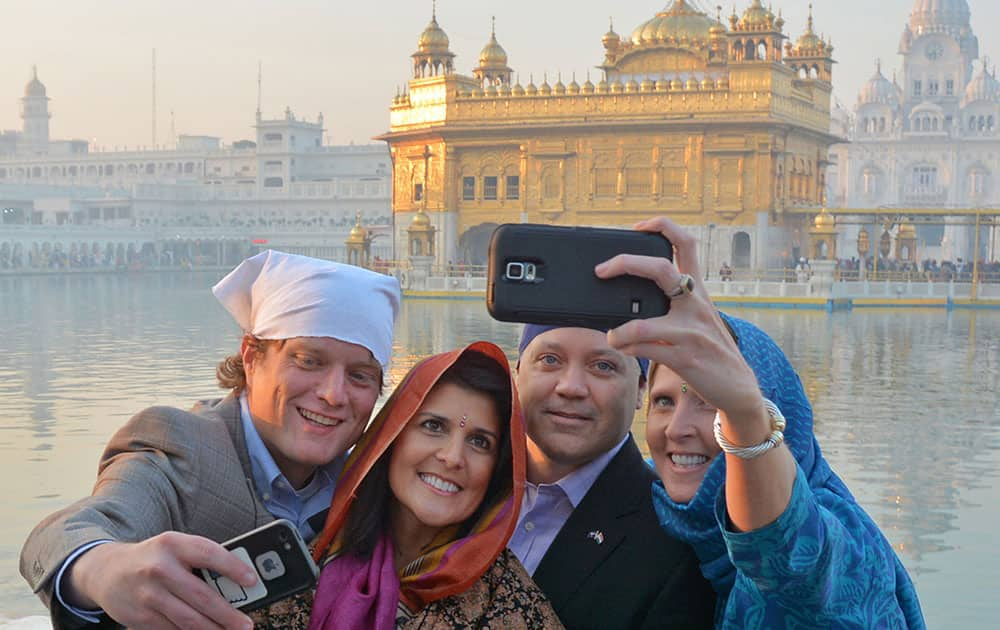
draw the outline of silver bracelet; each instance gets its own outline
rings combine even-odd
[[[722,425],[720,413],[716,413],[713,425],[715,438],[719,446],[724,452],[746,460],[753,459],[780,445],[784,439],[783,431],[786,425],[785,419],[776,405],[771,400],[763,399],[765,408],[770,418],[772,432],[770,436],[759,444],[744,447],[733,444],[725,437],[722,431]]]

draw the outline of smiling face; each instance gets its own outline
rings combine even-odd
[[[394,498],[392,510],[392,531],[398,540],[429,542],[442,528],[463,522],[471,516],[483,501],[498,459],[502,429],[494,401],[488,395],[446,381],[434,387],[393,444],[389,462],[389,485]]]
[[[536,483],[553,483],[611,449],[628,434],[636,410],[641,404],[640,372],[636,359],[615,350],[608,345],[606,333],[585,328],[557,328],[537,335],[521,354],[516,381],[529,439],[529,481]]]
[[[381,369],[367,348],[330,338],[298,337],[279,343],[269,343],[261,353],[245,340],[241,351],[246,375],[246,391],[250,412],[256,429],[281,471],[295,487],[302,487],[317,468],[333,461],[357,441],[368,421],[381,387]]]
[[[722,451],[714,438],[713,425],[716,409],[704,403],[694,390],[684,384],[680,377],[665,365],[656,365],[651,375],[646,431],[647,443],[656,468],[671,499],[678,503],[686,503],[692,499],[713,460]]]

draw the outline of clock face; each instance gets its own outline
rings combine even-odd
[[[930,60],[936,60],[942,57],[944,50],[943,46],[940,44],[930,44],[926,49],[925,53],[926,57]]]

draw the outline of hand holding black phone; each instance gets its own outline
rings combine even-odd
[[[504,224],[495,229],[490,243],[487,288],[487,308],[492,317],[501,321],[589,327],[611,329],[633,319],[657,317],[669,313],[670,300],[654,281],[626,275],[605,280],[594,275],[595,266],[620,254],[633,254],[673,259],[673,245],[660,234],[617,229],[519,224]]]
[[[214,571],[201,569],[202,578],[216,589],[229,603],[245,612],[252,611],[303,591],[315,585],[319,571],[297,529],[289,520],[279,519],[223,543],[224,547],[232,552],[257,573],[258,582],[250,587],[245,587]]]

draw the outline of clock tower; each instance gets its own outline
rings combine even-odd
[[[900,85],[904,110],[908,115],[913,108],[925,103],[939,110],[943,119],[953,119],[965,88],[972,78],[974,60],[978,58],[978,41],[971,28],[970,13],[966,0],[916,0],[902,35],[899,51],[903,58],[902,84]]]

